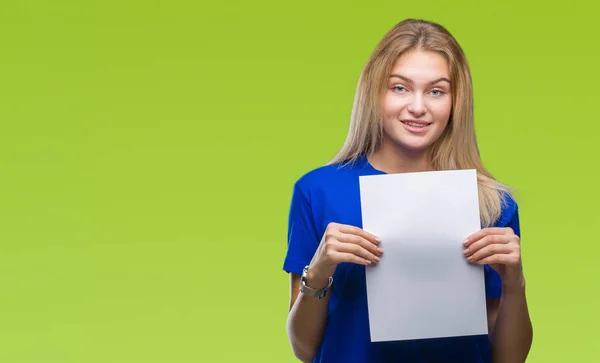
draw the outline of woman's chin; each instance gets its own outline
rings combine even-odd
[[[426,140],[422,138],[418,140],[411,139],[406,139],[398,139],[394,140],[397,148],[408,151],[413,152],[425,152],[430,148],[433,143],[429,139]]]

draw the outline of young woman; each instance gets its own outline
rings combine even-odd
[[[388,32],[377,46],[362,72],[357,88],[348,136],[341,150],[329,164],[306,173],[295,183],[289,217],[288,248],[283,267],[291,275],[291,293],[287,330],[294,355],[303,362],[341,363],[362,362],[495,362],[524,362],[532,341],[532,329],[527,306],[520,254],[520,231],[517,205],[508,188],[494,179],[483,166],[479,156],[474,129],[471,76],[463,51],[451,34],[438,24],[421,20],[408,19],[399,23]],[[361,229],[359,175],[367,175],[454,169],[477,169],[482,229],[465,240],[464,255],[468,263],[484,265],[489,335],[374,343],[370,342],[364,265],[375,264],[385,257],[379,238]]]

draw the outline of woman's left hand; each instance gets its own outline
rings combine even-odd
[[[520,239],[509,226],[505,228],[484,228],[468,237],[463,244],[465,247],[464,255],[469,263],[486,264],[498,272],[502,280],[503,285],[508,286],[513,286],[522,283],[523,277],[521,259]]]

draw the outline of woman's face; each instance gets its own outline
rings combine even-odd
[[[441,135],[448,123],[452,106],[452,99],[448,64],[444,58],[436,53],[419,51],[413,51],[404,54],[398,58],[389,77],[386,91],[383,100],[384,119],[383,120],[384,142],[404,150],[417,151],[428,149]]]

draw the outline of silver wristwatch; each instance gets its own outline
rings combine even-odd
[[[308,268],[310,266],[305,266],[302,273],[301,278],[300,291],[305,294],[309,296],[318,297],[316,298],[321,299],[326,296],[327,292],[331,288],[333,279],[330,275],[328,284],[325,288],[318,290],[313,289],[307,286],[306,285],[306,279]]]

